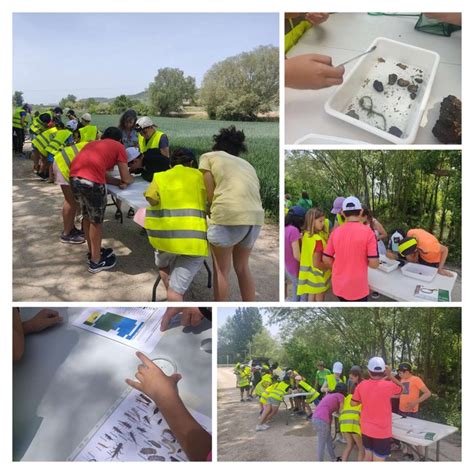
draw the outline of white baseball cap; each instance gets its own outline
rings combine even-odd
[[[333,365],[333,367],[332,372],[335,373],[341,374],[343,370],[343,364],[340,362],[335,362]]]
[[[342,205],[342,211],[361,210],[362,206],[359,199],[358,198],[354,196],[350,196],[345,199]]]
[[[89,122],[92,120],[91,114],[87,113],[85,113],[81,116],[81,120]]]
[[[70,129],[70,130],[74,131],[76,130],[78,125],[78,121],[74,119],[73,120],[69,120],[66,124],[66,128]]]
[[[139,156],[140,156],[140,152],[138,148],[136,147],[128,147],[126,150],[128,163],[134,160]]]
[[[139,118],[136,123],[137,126],[143,129],[151,126],[154,126],[154,124],[151,118],[147,116],[145,116]]]
[[[385,372],[385,363],[382,357],[373,357],[369,360],[368,365],[368,370],[371,372],[377,373],[381,373]]]

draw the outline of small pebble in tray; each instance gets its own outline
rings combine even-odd
[[[401,136],[403,132],[397,127],[393,126],[387,131],[391,134],[398,137],[402,137]]]
[[[388,79],[388,84],[390,85],[394,85],[396,82],[398,78],[397,74],[389,74]]]
[[[376,79],[373,83],[373,85],[374,89],[378,92],[383,92],[384,88],[382,82],[377,80]]]
[[[410,83],[410,82],[404,79],[400,78],[399,80],[398,78],[397,84],[401,87],[406,87],[411,84]]]

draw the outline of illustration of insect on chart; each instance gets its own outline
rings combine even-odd
[[[103,419],[83,441],[68,460],[75,461],[97,462],[102,461],[172,461],[176,462],[189,461],[157,407],[152,400],[135,389],[131,389],[106,415]],[[190,409],[191,414],[200,425],[209,432],[211,431],[211,420],[207,416]]]

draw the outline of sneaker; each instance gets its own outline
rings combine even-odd
[[[72,232],[66,236],[63,232],[60,237],[60,241],[63,243],[70,244],[82,244],[85,242],[85,238],[82,236]]]
[[[257,425],[256,427],[256,431],[263,431],[270,428],[269,427],[268,425]]]
[[[379,299],[380,295],[378,292],[372,292],[371,297],[373,299]]]
[[[97,263],[90,261],[89,264],[88,271],[91,273],[97,273],[103,270],[106,270],[112,268],[116,265],[117,261],[115,255],[112,255],[107,258],[102,257],[100,261]]]
[[[85,233],[81,230],[76,228],[77,227],[74,227],[71,232],[71,234],[78,235],[82,235],[80,236],[85,237]]]
[[[266,424],[260,425],[266,429],[269,429],[271,427],[269,425],[265,423]]]
[[[243,399],[241,399],[240,402],[245,402],[245,400]]]
[[[247,400],[248,401],[252,401],[252,397],[247,397],[246,401]]]
[[[127,215],[127,218],[133,218],[135,214],[135,212],[133,208],[129,208]]]
[[[112,248],[101,248],[101,260],[104,259],[106,259],[114,255],[114,252]],[[90,264],[91,254],[89,251],[87,254],[87,260]]]

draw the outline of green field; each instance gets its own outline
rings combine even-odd
[[[260,180],[262,202],[268,216],[278,217],[279,197],[279,124],[275,122],[234,122],[178,118],[152,117],[157,127],[168,135],[171,149],[182,146],[191,148],[197,156],[210,151],[213,143],[212,137],[221,128],[234,124],[239,129],[243,129],[245,133],[248,152],[242,157],[254,166]],[[119,115],[95,115],[92,122],[96,124],[102,132],[106,127],[118,125]]]

